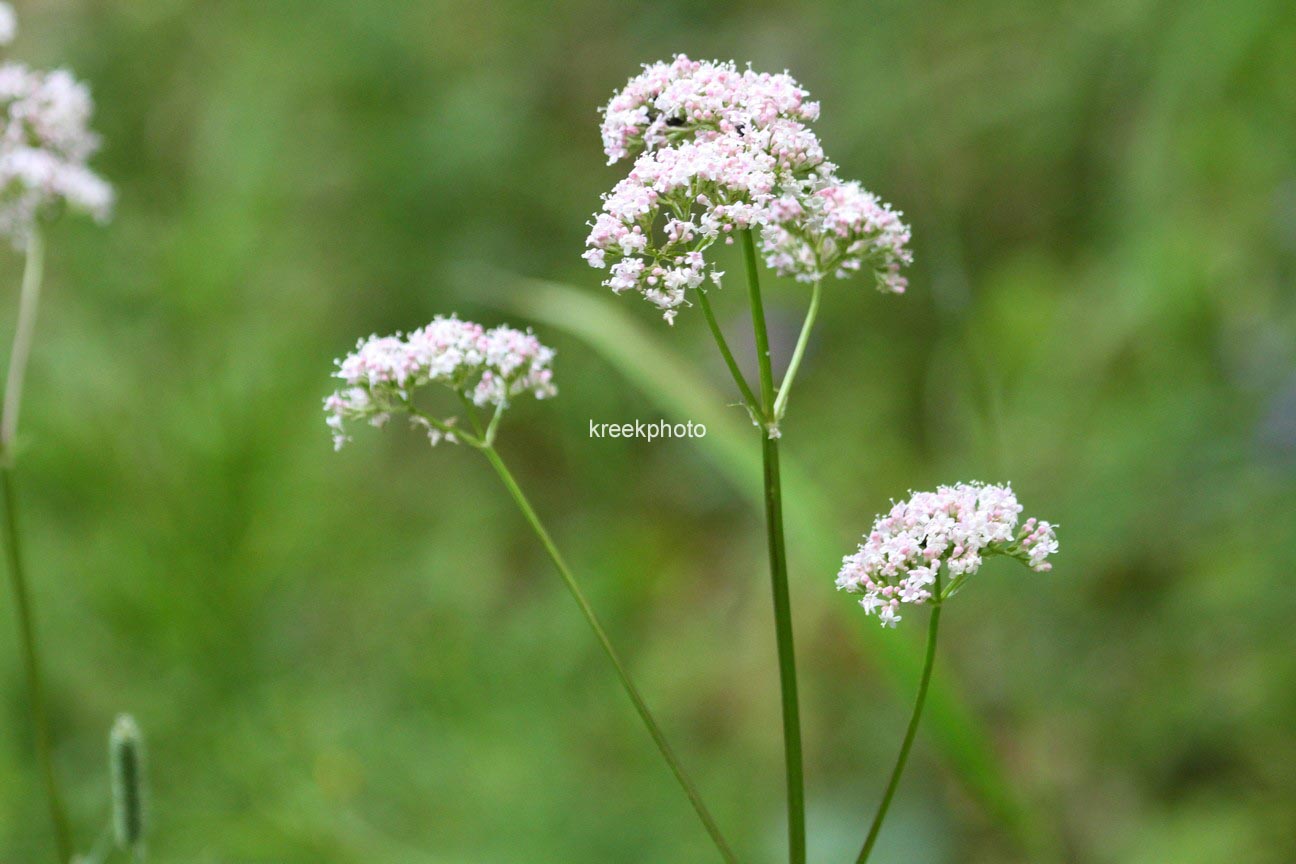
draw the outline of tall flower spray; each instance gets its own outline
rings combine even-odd
[[[609,165],[631,158],[630,172],[611,189],[591,222],[584,259],[607,274],[603,284],[617,293],[636,292],[659,308],[669,324],[684,306],[698,305],[753,422],[762,429],[766,521],[782,699],[789,862],[805,864],[805,802],[796,665],[784,539],[778,442],[792,387],[817,316],[823,280],[866,274],[883,293],[900,294],[908,287],[902,268],[912,262],[910,230],[897,212],[857,182],[842,178],[812,128],[821,108],[790,75],[761,73],[726,62],[697,61],[680,54],[671,61],[647,65],[603,108],[601,134]],[[880,522],[856,556],[848,559],[837,582],[841,588],[862,592],[864,609],[894,627],[901,603],[933,604],[932,633],[920,694],[900,758],[859,860],[866,860],[903,767],[919,717],[931,669],[939,607],[990,554],[1010,555],[1042,571],[1057,545],[1051,525],[1033,520],[1016,530],[1018,506],[1009,489],[972,484],[918,496]],[[731,244],[741,242],[757,356],[757,385],[753,387],[734,358],[707,296],[723,278],[711,256],[715,244]],[[811,286],[806,315],[782,381],[775,387],[759,279],[760,265]],[[950,579],[942,588],[942,567]]]
[[[899,214],[857,182],[842,179],[811,128],[820,107],[790,75],[760,73],[728,63],[695,61],[681,55],[670,62],[648,65],[604,107],[601,132],[609,164],[632,159],[629,172],[606,196],[590,224],[584,259],[607,274],[603,284],[617,293],[637,292],[672,323],[682,308],[698,305],[760,437],[763,456],[764,499],[782,705],[789,863],[806,862],[805,802],[796,665],[783,526],[779,444],[789,396],[818,312],[823,281],[865,274],[885,294],[905,292],[910,232]],[[560,553],[493,445],[510,400],[527,394],[543,399],[556,395],[551,369],[554,354],[531,334],[505,327],[489,329],[449,316],[412,333],[364,339],[336,367],[342,386],[323,403],[336,448],[345,446],[356,421],[380,427],[399,415],[436,443],[463,443],[484,453],[541,541],[608,657],[633,704],[726,862],[737,860],[661,732]],[[878,836],[914,739],[931,677],[941,608],[990,557],[1010,557],[1044,573],[1059,545],[1052,524],[1032,518],[1020,523],[1021,507],[1010,487],[970,483],[916,494],[879,518],[856,552],[845,559],[836,581],[839,589],[860,595],[865,613],[894,628],[907,605],[931,607],[927,652],[917,697],[901,750],[857,861],[865,863]],[[732,352],[707,298],[725,276],[714,265],[714,246],[740,243],[757,356],[757,384],[751,385]],[[810,286],[806,315],[783,378],[775,385],[759,278],[761,266]],[[423,394],[436,388],[453,392],[459,408],[450,415],[432,410]]]
[[[792,387],[818,312],[823,280],[867,272],[881,291],[900,294],[908,285],[900,270],[912,260],[909,230],[896,212],[855,181],[842,179],[811,127],[821,108],[790,75],[741,70],[732,62],[700,62],[679,54],[672,62],[648,65],[603,108],[602,137],[609,164],[633,158],[629,174],[608,193],[592,221],[584,258],[593,266],[609,271],[604,284],[615,292],[635,291],[664,311],[662,316],[671,323],[681,308],[696,300],[754,423],[762,429],[766,520],[782,699],[789,855],[792,864],[805,862],[805,802],[796,664],[784,538],[778,440]],[[752,387],[735,359],[711,307],[707,291],[722,279],[709,255],[716,243],[731,244],[741,242],[757,354],[758,384]],[[759,278],[760,265],[811,285],[806,317],[782,382],[775,386]]]
[[[1032,517],[1019,524],[1022,507],[1010,487],[973,483],[962,483],[914,494],[908,500],[895,503],[887,514],[879,516],[855,553],[844,558],[836,583],[840,590],[863,594],[860,604],[868,615],[876,615],[883,626],[895,627],[901,619],[901,605],[931,606],[925,657],[914,706],[896,762],[856,863],[864,864],[870,856],[905,767],[921,717],[933,669],[941,612],[944,602],[955,595],[988,558],[999,556],[1014,559],[1040,573],[1052,570],[1049,558],[1059,550],[1054,525]]]
[[[0,478],[5,510],[3,527],[12,588],[18,619],[37,753],[44,779],[59,861],[68,862],[72,853],[72,840],[53,763],[51,735],[42,680],[39,646],[22,555],[14,478],[18,424],[27,366],[33,345],[45,257],[44,226],[66,210],[85,213],[102,222],[109,218],[113,202],[113,188],[86,165],[99,146],[99,138],[88,128],[94,106],[87,87],[66,70],[42,71],[14,61],[0,62],[0,232],[26,259],[0,417]],[[9,44],[17,33],[16,17],[10,4],[0,2],[0,44]]]

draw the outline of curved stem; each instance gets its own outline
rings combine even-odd
[[[483,436],[483,443],[487,446],[493,445],[504,410],[507,404],[506,402],[500,402],[496,407],[494,412]]]
[[[742,237],[759,369],[763,412],[768,427],[762,430],[764,477],[764,493],[777,649],[780,676],[789,834],[789,859],[792,864],[804,864],[806,855],[804,778],[795,652],[783,526],[777,419],[773,418],[774,392],[768,337],[760,292],[754,241],[750,230],[743,230]]]
[[[762,413],[759,401],[747,382],[730,349],[711,307],[706,289],[701,287],[696,293],[706,321],[728,369],[739,389],[745,403],[752,416],[753,422],[757,422]]]
[[[22,653],[25,667],[37,756],[44,779],[59,861],[63,864],[71,859],[72,851],[70,832],[53,763],[52,742],[40,665],[32,606],[23,567],[16,513],[16,501],[11,467],[4,465],[0,467],[0,476],[5,512],[3,527],[12,587],[19,626]]]
[[[942,605],[938,602],[933,606],[929,623],[926,654],[915,704],[896,763],[856,864],[865,864],[872,851],[905,767],[916,733],[927,693],[933,667]],[[933,597],[940,598],[939,576]]]
[[[821,295],[821,280],[816,279],[813,285],[811,299],[793,354],[780,386],[774,403],[773,416],[775,422],[780,421],[784,415],[791,388],[803,356],[818,313]]]
[[[571,571],[513,476],[493,447],[487,445],[480,448],[496,471],[547,552],[615,670],[620,682],[633,704],[635,709],[689,800],[726,864],[737,864],[737,859],[655,720]]]
[[[29,236],[16,326],[7,377],[3,403],[3,412],[0,416],[0,459],[7,465],[13,464],[13,446],[16,435],[27,365],[32,347],[43,275],[44,257],[44,243],[39,227],[33,227]]]

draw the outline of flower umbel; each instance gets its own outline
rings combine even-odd
[[[819,107],[790,75],[739,71],[734,63],[699,62],[680,55],[671,62],[649,65],[605,106],[602,133],[609,164],[638,153],[630,172],[607,196],[592,223],[584,257],[593,267],[611,270],[603,284],[618,293],[633,289],[660,308],[669,323],[687,301],[687,290],[701,288],[708,277],[720,281],[704,254],[718,241],[732,244],[734,231],[759,230],[765,264],[781,274],[814,283],[830,275],[844,278],[865,268],[875,272],[879,289],[897,294],[906,287],[899,268],[912,262],[909,230],[898,214],[857,183],[841,180],[809,124],[818,118]]]
[[[10,62],[0,65],[0,232],[22,248],[37,219],[55,213],[59,204],[90,215],[100,222],[110,217],[114,197],[112,187],[86,165],[99,146],[99,138],[88,128],[94,105],[87,87],[66,70],[39,71],[20,63]]]
[[[1001,555],[1015,559],[1041,573],[1052,569],[1047,559],[1059,549],[1053,524],[1031,518],[1019,526],[1018,521],[1022,509],[1010,487],[968,483],[940,487],[935,492],[915,492],[909,500],[895,503],[889,513],[879,517],[856,553],[845,558],[836,580],[837,588],[866,595],[860,602],[868,614],[877,614],[883,626],[894,626],[901,618],[898,612],[901,603],[920,604],[931,603],[940,568],[944,567],[949,577],[936,603],[955,594],[967,577],[978,570],[986,557]]]
[[[328,425],[333,430],[335,450],[350,440],[344,427],[347,420],[363,420],[379,428],[395,413],[407,413],[413,425],[425,430],[432,444],[476,439],[455,428],[457,418],[436,419],[423,413],[412,401],[414,391],[432,383],[454,390],[468,406],[494,406],[497,419],[512,397],[529,392],[540,400],[556,395],[550,365],[555,353],[532,334],[504,326],[489,329],[453,316],[435,318],[430,324],[407,335],[375,336],[360,340],[355,351],[338,361],[336,376],[346,385],[323,401]]]

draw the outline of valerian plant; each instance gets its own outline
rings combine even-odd
[[[605,285],[618,293],[634,289],[662,309],[667,322],[695,299],[754,423],[762,430],[766,523],[782,703],[789,856],[791,864],[804,864],[806,852],[805,799],[798,685],[784,533],[778,442],[791,391],[819,310],[822,281],[868,271],[879,290],[897,295],[908,287],[900,269],[911,262],[910,232],[901,215],[856,182],[842,179],[809,124],[819,118],[820,107],[790,75],[739,70],[733,62],[702,62],[680,55],[670,62],[649,65],[612,98],[603,111],[602,138],[610,164],[638,153],[628,175],[604,197],[602,210],[592,220],[585,258],[592,266],[609,270]],[[708,283],[718,287],[721,276],[707,256],[716,243],[732,244],[736,235],[741,243],[757,357],[757,386],[751,385],[735,359],[708,299]],[[812,285],[806,315],[786,371],[776,390],[759,277],[760,262],[774,272]]]
[[[488,329],[453,316],[435,318],[430,324],[407,335],[375,336],[360,341],[354,351],[338,361],[335,375],[344,385],[323,401],[336,450],[348,443],[347,421],[363,421],[380,428],[394,416],[404,416],[412,426],[426,433],[432,446],[442,442],[464,444],[484,454],[542,545],[600,645],[643,724],[684,791],[707,832],[727,862],[738,861],[654,717],[563,556],[494,445],[504,415],[514,398],[527,394],[543,400],[557,395],[551,365],[556,353],[530,333],[503,326]],[[419,401],[435,391],[450,391],[458,406],[450,417]]]
[[[29,358],[32,354],[45,257],[44,228],[66,211],[84,213],[103,223],[110,217],[114,196],[112,187],[87,165],[99,146],[99,137],[89,128],[94,105],[87,87],[66,70],[44,71],[8,59],[0,64],[0,233],[26,259],[0,415],[0,488],[4,507],[3,532],[26,679],[37,761],[42,775],[58,861],[63,864],[72,859],[74,844],[54,763],[54,747],[42,673],[41,649],[24,561],[14,476],[18,447],[18,425]],[[18,29],[12,6],[0,2],[0,45],[10,44]]]
[[[824,281],[864,274],[883,294],[902,294],[909,285],[902,269],[913,261],[910,230],[899,213],[857,182],[841,178],[812,128],[821,108],[791,76],[740,69],[732,62],[701,62],[683,56],[646,66],[602,110],[601,134],[609,165],[631,159],[629,171],[606,195],[591,222],[583,258],[608,274],[602,283],[616,293],[639,293],[672,324],[682,309],[697,304],[761,440],[766,524],[782,709],[789,863],[804,864],[806,857],[805,796],[796,661],[783,522],[779,446],[791,390],[816,321]],[[548,552],[659,748],[725,861],[738,860],[669,746],[567,566],[493,445],[509,400],[527,393],[543,399],[556,394],[550,369],[554,354],[530,334],[502,326],[490,330],[449,316],[405,336],[370,337],[337,364],[343,386],[324,402],[336,448],[347,443],[350,420],[381,426],[399,414],[438,443],[464,443],[485,454]],[[1043,573],[1058,546],[1053,525],[1032,518],[1019,525],[1020,505],[1009,487],[969,483],[917,494],[878,520],[856,554],[846,557],[836,583],[841,590],[862,594],[863,610],[893,628],[904,604],[931,607],[927,652],[914,712],[857,862],[868,860],[913,743],[931,675],[940,610],[989,556],[1009,557]],[[757,377],[753,386],[735,358],[708,298],[725,276],[715,265],[715,246],[740,244],[756,351]],[[760,267],[810,286],[804,321],[782,378],[775,383],[760,283]],[[461,409],[450,416],[432,411],[420,398],[431,385],[452,390]]]
[[[908,286],[901,269],[913,261],[910,230],[897,212],[855,181],[842,179],[810,125],[819,118],[820,106],[789,74],[758,73],[729,62],[696,61],[681,54],[669,62],[647,65],[602,109],[602,138],[609,165],[633,157],[630,173],[613,187],[591,222],[584,257],[591,266],[609,271],[603,284],[617,293],[635,290],[659,308],[670,323],[684,306],[697,302],[753,422],[762,429],[766,520],[782,698],[789,862],[805,864],[805,801],[796,664],[783,525],[779,442],[792,388],[819,310],[823,280],[867,273],[881,292],[900,295]],[[1048,569],[1044,559],[1058,548],[1050,525],[1032,521],[1014,536],[1018,505],[1006,488],[965,485],[943,489],[932,498],[916,496],[908,513],[917,519],[925,507],[934,508],[925,533],[904,536],[880,553],[868,542],[839,578],[839,586],[864,592],[864,608],[894,626],[900,602],[940,604],[940,564],[952,575],[946,590],[953,594],[987,554],[1003,554],[1026,559],[1035,569]],[[741,242],[757,358],[757,386],[752,387],[735,358],[707,298],[722,277],[710,256],[716,243],[731,244]],[[806,315],[783,378],[775,389],[759,276],[761,262],[770,271],[811,285]],[[859,861],[866,860],[900,775],[922,705],[921,694],[901,755]],[[921,558],[903,577],[891,557],[897,544]],[[919,690],[926,695],[931,653]],[[897,513],[889,526],[899,526],[904,517]]]
[[[835,583],[840,590],[865,594],[859,603],[868,615],[876,615],[883,626],[894,628],[901,619],[901,604],[931,606],[926,651],[914,706],[894,767],[856,863],[862,864],[869,858],[904,770],[924,706],[933,668],[942,607],[991,556],[1012,558],[1040,573],[1051,570],[1050,557],[1059,550],[1054,525],[1033,517],[1018,525],[1022,508],[1010,487],[973,483],[962,483],[915,494],[906,501],[895,503],[887,515],[879,516],[856,553],[845,557]]]

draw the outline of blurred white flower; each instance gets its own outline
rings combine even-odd
[[[65,70],[44,72],[13,62],[0,65],[0,233],[7,236],[21,248],[37,219],[55,213],[60,205],[88,214],[99,221],[106,221],[111,214],[114,197],[112,187],[89,168],[86,161],[99,149],[99,138],[88,128],[94,106],[87,87]]]

